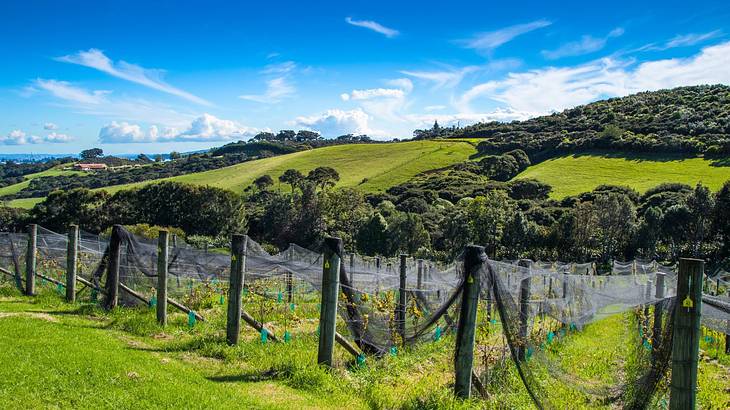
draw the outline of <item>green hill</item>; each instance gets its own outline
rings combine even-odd
[[[275,179],[285,171],[293,168],[305,173],[319,166],[328,166],[337,170],[340,175],[339,187],[357,187],[367,192],[382,191],[389,187],[406,181],[418,173],[451,165],[466,160],[476,152],[474,140],[430,140],[397,143],[377,144],[353,144],[332,146],[246,162],[223,168],[164,179],[200,185],[208,185],[240,192],[258,177],[267,174]],[[9,201],[10,206],[29,208],[43,199],[41,198],[28,198]],[[162,180],[149,181],[107,187],[102,189],[111,192],[137,187]],[[19,190],[17,184],[5,188]]]
[[[530,167],[518,175],[515,179],[533,178],[551,185],[553,189],[551,196],[557,199],[589,191],[602,184],[625,185],[642,192],[661,183],[668,182],[677,182],[694,185],[700,182],[716,191],[725,181],[730,180],[730,165],[725,161],[664,155],[636,155],[617,153],[590,152],[583,154],[556,157]]]

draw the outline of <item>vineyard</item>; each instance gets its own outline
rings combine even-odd
[[[139,336],[171,334],[170,340],[149,341],[165,352],[176,352],[217,359],[233,365],[221,380],[238,386],[248,381],[284,380],[288,388],[311,395],[321,389],[336,400],[316,407],[429,408],[452,407],[519,408],[685,408],[696,403],[700,408],[727,408],[730,404],[728,334],[730,330],[730,275],[723,271],[705,273],[703,261],[684,259],[676,266],[665,266],[655,261],[614,262],[609,272],[599,271],[595,264],[489,260],[480,246],[469,246],[449,264],[401,256],[397,258],[367,257],[345,252],[338,238],[328,238],[323,249],[311,250],[294,244],[274,255],[246,236],[233,234],[230,249],[195,249],[162,230],[157,241],[139,237],[116,225],[108,237],[84,233],[73,227],[63,235],[31,224],[28,234],[0,234],[0,288],[7,297],[18,297],[19,292],[54,307],[55,312],[110,321],[109,329]],[[0,386],[2,407],[17,407],[24,387]],[[226,393],[216,393],[221,397],[201,399],[195,406],[227,407]],[[297,406],[296,393],[278,406]],[[190,389],[175,400],[197,400]],[[94,402],[77,398],[73,404],[91,408]],[[0,314],[0,327],[13,316]],[[1,300],[0,310],[12,309]],[[104,364],[104,356],[93,359]]]

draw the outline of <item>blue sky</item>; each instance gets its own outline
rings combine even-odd
[[[412,130],[434,123],[463,125],[479,121],[524,119],[608,97],[677,86],[710,83],[730,83],[730,7],[725,1],[666,2],[485,2],[311,2],[123,1],[23,1],[0,2],[0,153],[72,153],[97,145],[109,153],[160,152],[197,150],[247,138],[262,130],[312,129],[330,138],[344,133],[367,134],[380,139],[410,138]]]

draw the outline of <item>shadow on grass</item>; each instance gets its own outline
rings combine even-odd
[[[284,370],[271,369],[263,371],[251,371],[236,375],[212,376],[206,377],[209,381],[218,382],[258,382],[284,379],[288,377],[290,372]]]

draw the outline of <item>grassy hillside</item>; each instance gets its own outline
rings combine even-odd
[[[52,168],[45,171],[27,175],[25,176],[25,180],[21,182],[3,187],[0,187],[0,198],[7,195],[12,195],[29,186],[31,180],[36,178],[48,176],[71,175],[80,173],[79,171],[67,170],[63,170],[62,167],[68,166],[67,164],[59,167]]]
[[[381,191],[389,187],[403,182],[421,172],[447,166],[467,159],[476,152],[473,140],[432,140],[385,144],[360,144],[340,145],[299,152],[258,160],[246,162],[232,166],[209,171],[178,176],[166,179],[181,182],[202,185],[210,185],[240,192],[260,175],[268,174],[276,180],[285,170],[293,168],[305,173],[319,166],[329,166],[337,170],[341,176],[338,186],[349,187],[358,187],[367,192]],[[8,201],[9,206],[29,208],[42,200],[41,197]],[[158,180],[113,186],[102,189],[112,192],[138,187]],[[17,184],[7,187],[6,195],[21,189]]]
[[[686,158],[661,155],[622,156],[616,153],[610,154],[595,152],[586,154],[564,156],[551,159],[530,167],[517,176],[518,179],[533,178],[549,184],[553,187],[552,197],[561,198],[589,191],[602,184],[627,185],[641,192],[664,182],[678,182],[693,185],[700,182],[716,191],[725,181],[730,180],[730,166],[726,163],[700,158]]]

